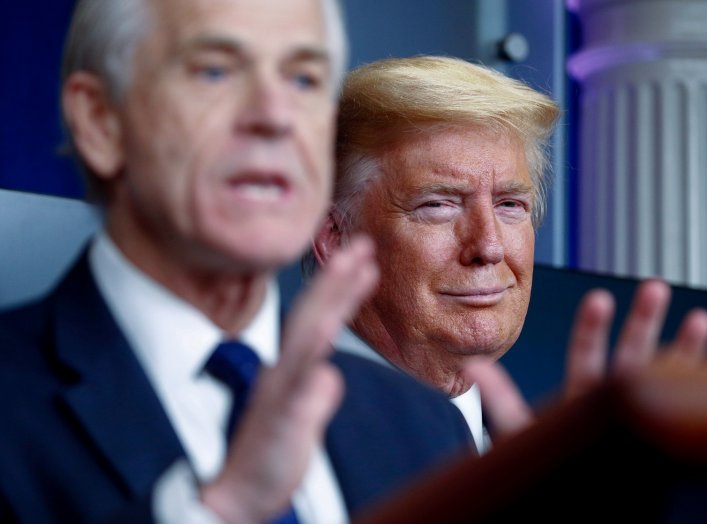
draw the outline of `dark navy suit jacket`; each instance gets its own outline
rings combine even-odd
[[[149,521],[151,492],[159,476],[185,452],[144,372],[96,288],[84,254],[52,293],[38,301],[0,314],[0,417],[4,422],[0,435],[0,522],[52,523],[57,522]],[[391,493],[428,469],[474,448],[466,425],[457,409],[444,397],[399,372],[353,356],[340,354],[333,358],[346,379],[346,396],[326,435],[326,446],[351,515]]]

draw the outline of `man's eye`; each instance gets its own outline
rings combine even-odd
[[[319,79],[312,74],[297,74],[292,77],[292,80],[296,87],[303,90],[307,90],[316,88],[320,83]]]
[[[206,66],[198,69],[198,75],[206,80],[213,82],[223,80],[227,75],[227,71],[225,67],[217,66]]]

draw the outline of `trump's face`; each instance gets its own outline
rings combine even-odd
[[[330,195],[334,106],[330,53],[327,47],[321,0],[153,0],[153,29],[139,46],[134,63],[133,81],[118,109],[120,135],[118,168],[105,175],[112,184],[108,227],[128,255],[150,259],[150,253],[167,253],[173,263],[204,270],[235,271],[273,269],[298,257],[325,210]]]
[[[468,388],[458,373],[464,361],[473,354],[498,358],[517,340],[525,318],[531,290],[534,248],[534,229],[531,222],[533,188],[522,144],[513,136],[484,133],[475,126],[418,133],[405,138],[383,155],[381,175],[370,184],[361,201],[355,228],[367,233],[375,240],[381,272],[380,286],[373,298],[366,303],[354,321],[355,328],[390,360],[453,396],[460,394]]]

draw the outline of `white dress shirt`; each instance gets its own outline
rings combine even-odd
[[[477,385],[473,385],[468,391],[461,395],[451,399],[461,412],[468,425],[478,451],[480,454],[489,449],[491,443],[488,435],[483,425],[481,401]],[[339,350],[358,355],[397,369],[397,367],[375,350],[348,328],[343,328],[339,333],[335,341],[335,347]]]
[[[178,462],[161,479],[156,489],[154,503],[157,520],[167,523],[218,523],[215,515],[199,504],[197,484],[211,481],[220,470],[225,460],[227,446],[225,430],[232,400],[230,390],[203,369],[212,351],[225,336],[220,329],[198,310],[141,272],[126,259],[106,234],[100,233],[91,248],[89,261],[100,291],[151,382],[186,452],[188,463]],[[342,497],[332,468],[324,449],[318,446],[303,482],[292,499],[301,524],[342,524],[348,521]],[[269,282],[264,303],[253,320],[241,333],[239,338],[254,349],[266,366],[276,363],[279,347],[279,292],[275,280]]]

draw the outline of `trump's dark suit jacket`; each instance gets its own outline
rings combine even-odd
[[[0,522],[97,522],[134,512],[126,521],[149,520],[150,494],[157,479],[178,458],[184,456],[183,448],[144,372],[96,288],[84,254],[55,290],[42,300],[0,314],[0,418],[3,422],[0,432]],[[345,374],[347,394],[326,435],[326,447],[351,514],[389,493],[429,467],[451,458],[457,452],[468,452],[470,445],[469,432],[459,412],[443,397],[400,373],[349,355],[335,355],[334,360]]]

